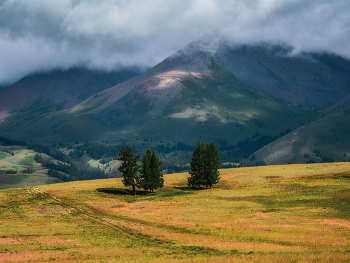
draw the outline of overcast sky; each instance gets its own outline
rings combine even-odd
[[[83,64],[93,68],[109,69],[133,65],[148,67],[155,65],[190,42],[212,31],[220,31],[235,42],[282,41],[294,46],[297,50],[314,51],[327,50],[344,56],[350,59],[350,0],[0,0],[0,84],[15,81],[27,74],[35,71],[60,67],[65,68]]]

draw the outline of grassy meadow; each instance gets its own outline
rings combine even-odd
[[[321,164],[271,166],[229,169],[221,170],[221,181],[211,189],[196,191],[186,188],[187,173],[165,175],[165,187],[155,193],[146,195],[140,190],[137,197],[130,196],[129,192],[122,184],[121,179],[112,179],[72,182],[25,188],[0,190],[0,262],[11,262],[172,262],[350,262],[350,163]]]

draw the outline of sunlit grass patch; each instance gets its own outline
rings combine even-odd
[[[11,155],[5,152],[0,152],[0,160],[5,159],[9,157],[11,157]]]
[[[6,183],[11,184],[19,184],[33,176],[33,174],[15,174],[17,175],[12,175],[7,177]]]
[[[34,157],[34,155],[27,155],[29,156],[25,156],[25,158],[24,158],[17,163],[23,166],[33,166],[35,162]]]
[[[222,170],[222,188],[218,184],[211,189],[199,191],[187,188],[185,184],[188,173],[165,175],[165,187],[145,196],[142,188],[136,197],[130,195],[131,189],[125,188],[120,179],[112,179],[70,182],[24,189],[9,189],[0,191],[0,240],[3,244],[0,256],[7,255],[9,261],[19,261],[20,255],[27,260],[40,261],[58,260],[56,261],[151,262],[303,262],[307,261],[321,262],[350,260],[350,244],[349,195],[349,166],[334,164],[321,164],[312,166],[311,174],[307,173],[309,165],[242,168]]]

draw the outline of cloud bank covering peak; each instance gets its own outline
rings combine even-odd
[[[183,0],[102,0],[33,0],[29,1],[17,0],[0,0],[0,84],[14,81],[34,71],[83,65],[92,68],[107,70],[130,66],[150,67],[158,63],[190,42],[207,33],[215,31],[236,43],[247,43],[263,41],[283,42],[292,45],[296,51],[327,51],[336,53],[350,59],[350,0],[195,0],[191,1]]]

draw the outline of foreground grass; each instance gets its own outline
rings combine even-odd
[[[165,176],[165,188],[149,195],[130,196],[123,186],[120,179],[112,179],[74,182],[19,189],[8,189],[0,191],[0,262],[7,262],[45,262],[50,260],[61,261],[108,262],[264,262],[348,262],[350,258],[350,163],[336,163],[334,164],[318,164],[241,168],[221,170],[221,182],[211,190],[194,191],[186,188],[187,174],[174,174]]]

